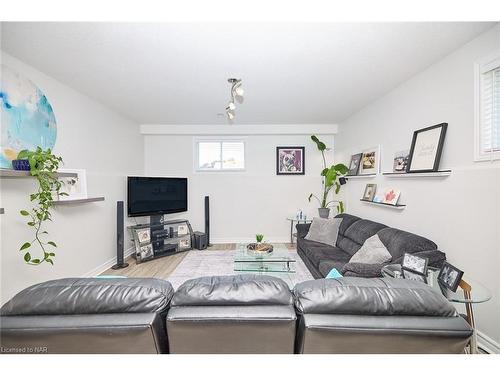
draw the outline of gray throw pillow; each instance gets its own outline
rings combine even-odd
[[[389,252],[378,236],[379,235],[375,234],[367,239],[362,246],[351,258],[349,262],[351,263],[355,263],[376,264],[389,262],[393,258]]]
[[[339,228],[343,218],[338,218],[328,219],[314,217],[308,232],[304,239],[322,243],[332,246],[335,246],[337,240]]]

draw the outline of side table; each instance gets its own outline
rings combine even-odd
[[[461,303],[465,304],[466,315],[466,319],[474,331],[470,344],[470,354],[477,354],[478,352],[476,326],[474,317],[473,304],[481,303],[489,301],[492,296],[490,291],[480,283],[471,279],[461,280],[456,291],[454,292],[440,285],[437,279],[439,273],[439,269],[429,267],[427,277],[428,285],[437,290],[447,298],[450,302]],[[397,264],[390,264],[382,268],[382,275],[385,277],[394,277],[395,271],[401,273],[401,265]]]
[[[299,223],[306,224],[310,223],[313,221],[310,219],[299,219],[295,217],[288,217],[285,219],[291,222],[290,237],[290,243],[294,244],[294,236],[295,238],[297,234],[293,232],[294,227],[294,223],[301,224]]]

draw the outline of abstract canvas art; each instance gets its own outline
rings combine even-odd
[[[24,149],[35,150],[38,145],[43,149],[53,148],[55,144],[57,133],[56,120],[52,107],[46,97],[40,89],[28,79],[23,77],[6,66],[2,65],[1,70],[0,93],[1,121],[0,160],[0,168],[12,168],[12,160],[16,159],[18,152]]]
[[[301,175],[305,174],[305,147],[277,147],[276,150],[277,154],[276,156],[277,160],[276,161],[277,175]]]

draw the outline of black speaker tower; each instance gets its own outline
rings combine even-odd
[[[207,246],[211,246],[210,241],[210,220],[209,201],[209,196],[205,196],[204,200],[205,206],[205,231],[207,238]]]
[[[117,263],[111,269],[118,269],[128,267],[128,263],[124,262],[124,201],[117,201]]]

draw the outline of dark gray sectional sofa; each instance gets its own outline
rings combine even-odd
[[[35,285],[20,292],[0,309],[0,344],[4,353],[212,353],[462,353],[472,334],[471,328],[444,296],[425,284],[411,280],[387,278],[381,279],[349,278],[313,280],[297,284],[292,292],[283,280],[274,277],[261,275],[237,275],[199,278],[187,281],[174,293],[169,281],[154,279],[61,279]]]
[[[440,267],[446,258],[445,254],[437,249],[437,245],[433,241],[415,234],[388,227],[383,224],[348,214],[340,214],[335,217],[342,219],[336,244],[336,247],[304,239],[308,232],[310,224],[297,224],[297,252],[315,278],[324,278],[333,267],[345,276],[372,277],[381,277],[381,269],[386,264],[373,264],[349,263],[350,258],[355,254],[369,237],[377,234],[392,256],[391,263],[401,264],[405,253],[411,253],[429,259],[429,266]]]

